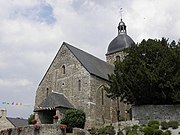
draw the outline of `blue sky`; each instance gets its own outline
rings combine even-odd
[[[0,0],[0,93],[0,108],[7,108],[8,112],[8,116],[15,117],[22,117],[27,118],[32,113],[35,97],[36,90],[38,85],[46,71],[61,45],[65,41],[94,55],[104,60],[108,45],[113,38],[117,35],[117,28],[120,18],[119,10],[123,7],[123,19],[127,26],[128,35],[132,37],[135,42],[139,42],[143,39],[167,37],[171,41],[180,39],[180,1],[178,0],[128,0],[22,0]],[[28,106],[3,105],[4,100],[6,102],[22,102],[23,104]]]

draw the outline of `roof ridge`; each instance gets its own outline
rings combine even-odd
[[[64,42],[62,43],[64,44],[68,47],[69,46],[83,52],[84,53],[85,53],[103,62],[107,64],[108,65],[112,66],[112,65],[101,59],[87,52],[76,47],[68,43]]]

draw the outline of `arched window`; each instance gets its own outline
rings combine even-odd
[[[104,104],[104,91],[102,87],[101,89],[101,97],[102,95],[101,99],[102,97],[102,102],[101,102],[103,106]]]
[[[81,91],[81,80],[78,80],[78,90]]]
[[[120,55],[116,56],[116,62],[120,62],[120,56],[118,56]]]
[[[48,87],[46,90],[46,97],[48,97],[49,91]]]
[[[62,73],[65,74],[66,73],[65,69],[66,71],[65,66],[64,64],[62,67]]]

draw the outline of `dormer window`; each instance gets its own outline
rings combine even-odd
[[[65,69],[66,71],[65,66],[64,64],[62,67],[62,74],[65,74],[66,73]]]

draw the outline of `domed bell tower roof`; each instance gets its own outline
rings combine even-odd
[[[118,30],[118,36],[113,39],[110,43],[108,47],[107,54],[105,55],[107,55],[120,51],[125,48],[127,48],[134,44],[134,41],[127,35],[126,26],[124,22],[123,23],[122,18],[120,22],[119,21]]]

